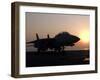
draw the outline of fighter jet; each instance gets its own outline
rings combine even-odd
[[[26,43],[29,44],[33,44],[33,47],[37,48],[38,52],[43,51],[47,51],[48,49],[56,51],[60,51],[58,52],[63,51],[64,51],[65,46],[74,46],[76,42],[77,42],[81,39],[78,37],[73,35],[68,33],[69,32],[62,32],[56,35],[52,38],[51,39],[48,33],[47,38],[39,39],[39,37],[37,33],[36,34],[37,40],[31,41]]]

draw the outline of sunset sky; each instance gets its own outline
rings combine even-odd
[[[88,49],[89,47],[89,25],[90,27],[89,23],[90,25],[89,15],[79,15],[63,14],[59,14],[43,13],[38,13],[26,12],[26,42],[33,41],[31,40],[36,40],[36,33],[38,33],[38,34],[40,38],[40,39],[45,38],[47,38],[47,34],[49,34],[51,38],[55,36],[57,34],[61,32],[68,32],[73,35],[78,36],[81,40],[79,42],[78,41],[74,47],[66,47],[66,50],[81,50]],[[34,49],[31,45],[31,47],[27,47],[25,48],[29,51],[35,50],[35,47]]]

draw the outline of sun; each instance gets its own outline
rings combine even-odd
[[[79,36],[81,41],[85,43],[88,43],[89,41],[89,32],[87,31],[83,31],[81,32],[80,32]]]

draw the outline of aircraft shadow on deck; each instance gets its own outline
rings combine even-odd
[[[44,52],[26,52],[26,67],[32,67],[47,66],[53,66],[68,65],[78,65],[82,64],[80,65],[85,64],[89,64],[89,50],[79,50],[75,51],[63,51],[59,53],[59,52],[50,51]]]

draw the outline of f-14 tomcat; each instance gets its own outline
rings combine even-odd
[[[43,51],[47,51],[48,49],[56,51],[63,51],[66,45],[67,46],[74,46],[76,42],[77,42],[81,39],[80,38],[74,35],[70,34],[67,32],[62,32],[56,35],[54,36],[56,37],[50,38],[49,34],[48,33],[47,38],[39,39],[39,37],[37,33],[36,34],[37,40],[31,41],[26,43],[29,44],[33,44],[33,47],[37,48],[38,52]]]

